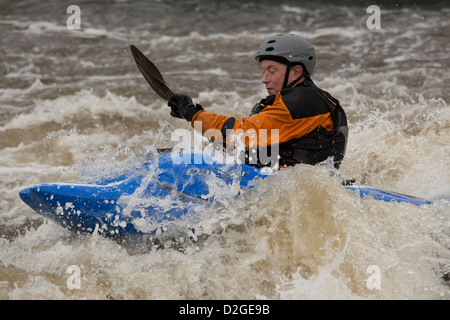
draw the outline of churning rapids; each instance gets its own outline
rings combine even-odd
[[[19,0],[0,3],[0,71],[0,299],[450,299],[450,241],[450,93],[449,58],[450,8],[447,3],[414,1],[406,5],[381,5],[379,30],[367,27],[369,1],[301,1],[132,1],[78,1],[80,30],[68,28],[67,2]],[[345,161],[340,169],[341,175],[362,184],[430,199],[432,205],[419,206],[362,199],[346,191],[324,168],[302,165],[283,171],[227,206],[216,210],[199,226],[200,236],[181,235],[169,238],[138,240],[122,243],[96,235],[73,234],[36,214],[19,199],[19,191],[36,183],[90,181],[109,174],[124,172],[141,162],[157,148],[173,147],[171,133],[177,128],[187,129],[187,122],[170,117],[167,105],[152,91],[136,67],[129,50],[130,43],[139,47],[160,69],[171,89],[189,94],[209,111],[239,117],[246,116],[254,104],[266,95],[254,54],[261,41],[270,35],[289,32],[302,35],[315,45],[318,59],[313,80],[340,100],[348,115],[350,134]],[[81,278],[79,289],[68,286],[70,266],[78,266]]]

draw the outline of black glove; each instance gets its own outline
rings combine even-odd
[[[171,109],[170,115],[177,118],[185,119],[190,122],[195,114],[204,108],[198,104],[194,105],[192,100],[189,96],[181,94],[175,94],[173,99],[168,102],[168,104]]]
[[[168,104],[171,109],[170,114],[173,117],[183,119],[183,118],[180,114],[178,110],[178,107],[173,103],[169,101]]]

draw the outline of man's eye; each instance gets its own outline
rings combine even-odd
[[[275,71],[277,70],[270,69],[266,69],[268,70],[262,70],[262,75],[264,76],[266,74],[272,75],[277,72]]]

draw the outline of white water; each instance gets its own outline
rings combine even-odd
[[[173,2],[122,2],[107,6],[97,3],[81,3],[82,31],[66,30],[65,5],[54,3],[48,7],[30,1],[20,8],[12,4],[2,4],[2,68],[5,72],[0,84],[0,299],[417,299],[449,299],[450,246],[450,184],[449,180],[450,126],[448,57],[449,8],[435,7],[385,8],[381,30],[368,30],[364,24],[368,16],[361,5],[338,7],[325,3],[320,7],[310,4],[301,7],[294,2],[285,2],[269,22],[265,14],[275,8],[271,2],[226,5],[222,2],[195,1],[184,5]],[[141,242],[122,244],[94,235],[75,235],[42,218],[21,202],[17,192],[36,183],[98,178],[115,172],[126,172],[156,148],[172,146],[171,133],[177,128],[187,128],[187,123],[170,117],[165,103],[156,96],[139,73],[127,47],[134,43],[157,64],[172,89],[188,93],[208,110],[237,117],[246,115],[254,104],[266,95],[260,81],[259,67],[253,60],[254,51],[266,36],[281,32],[294,32],[309,38],[315,45],[319,57],[314,82],[341,100],[349,118],[350,136],[346,157],[340,171],[344,177],[356,179],[358,183],[430,199],[434,204],[420,207],[360,198],[346,190],[324,168],[301,165],[281,172],[199,223],[203,236],[190,238],[185,235],[158,244]],[[79,266],[81,274],[81,289],[69,289],[67,268],[72,265]],[[370,266],[377,266],[380,273],[380,289],[369,289]]]

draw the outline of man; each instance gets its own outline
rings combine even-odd
[[[304,163],[314,165],[330,158],[334,160],[334,166],[338,169],[344,156],[347,140],[347,122],[345,113],[337,100],[314,84],[310,77],[313,72],[316,60],[314,47],[302,37],[290,34],[281,34],[266,39],[259,48],[256,57],[263,71],[262,81],[265,85],[269,95],[256,104],[247,118],[240,119],[219,115],[205,110],[199,105],[194,105],[190,96],[177,94],[175,99],[169,102],[172,116],[187,119],[195,129],[195,124],[200,122],[203,135],[212,129],[221,133],[208,137],[234,146],[238,141],[246,146],[246,163],[258,166],[274,165],[273,160],[277,159],[280,167]],[[272,155],[270,163],[261,161],[262,150]],[[274,158],[274,150],[278,152]]]

